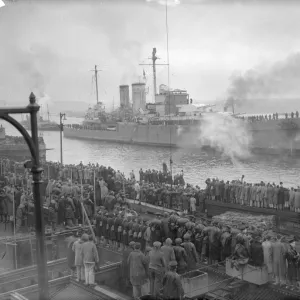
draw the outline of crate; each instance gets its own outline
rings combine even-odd
[[[197,270],[193,270],[195,271],[188,272],[184,274],[181,276],[181,280],[183,287],[185,295],[189,298],[193,298],[197,296],[199,296],[208,292],[208,274],[204,272]]]

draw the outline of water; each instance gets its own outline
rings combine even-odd
[[[196,149],[192,150],[182,149],[172,149],[173,165],[173,173],[175,174],[182,170],[184,171],[186,182],[203,187],[205,186],[204,181],[209,177],[215,177],[226,180],[240,179],[242,175],[245,175],[245,181],[255,183],[262,181],[279,184],[281,180],[286,187],[296,187],[300,185],[299,181],[300,169],[300,159],[296,158],[267,157],[255,156],[243,161],[207,155]],[[121,171],[128,175],[132,169],[138,177],[139,168],[148,169],[162,169],[162,163],[165,162],[169,165],[170,155],[170,149],[166,148],[131,145],[94,141],[67,139],[63,139],[64,164],[76,164],[82,161],[86,164],[90,162],[110,166]],[[54,148],[47,152],[47,160],[56,161],[60,161],[60,141],[59,132],[44,132],[43,135],[47,148]],[[7,134],[14,135],[18,134],[16,130],[6,123],[2,122],[6,129]],[[65,123],[78,123],[78,119],[69,119]]]

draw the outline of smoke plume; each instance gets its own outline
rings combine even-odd
[[[279,99],[299,97],[300,93],[300,53],[296,53],[289,56],[284,61],[279,61],[271,65],[260,66],[254,69],[246,71],[244,74],[234,75],[230,78],[231,83],[228,91],[229,97],[233,97],[235,99],[240,101],[240,104],[256,101],[264,99],[266,102],[270,99]]]
[[[229,158],[234,162],[240,159],[244,159],[250,157],[250,147],[252,139],[251,135],[247,129],[246,123],[241,120],[228,116],[216,113],[211,113],[203,116],[200,126],[193,129],[186,133],[180,131],[181,137],[181,145],[188,147],[206,148],[210,149],[211,148]]]

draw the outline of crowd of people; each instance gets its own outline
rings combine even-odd
[[[298,190],[293,189],[289,190],[281,186],[245,183],[243,176],[240,181],[226,182],[215,179],[206,179],[206,190],[185,184],[183,170],[173,178],[164,163],[162,171],[152,170],[139,170],[139,182],[132,170],[128,178],[118,170],[96,164],[63,165],[51,162],[44,165],[43,183],[41,193],[44,200],[45,218],[54,231],[59,226],[72,227],[77,224],[83,224],[89,220],[94,225],[97,241],[104,246],[123,251],[123,265],[124,277],[132,284],[134,297],[138,299],[146,290],[155,296],[171,294],[174,299],[183,297],[183,289],[179,276],[196,268],[199,263],[214,265],[224,261],[230,256],[233,260],[233,266],[238,268],[248,263],[257,266],[266,265],[271,280],[292,289],[299,289],[300,273],[300,262],[298,250],[295,246],[296,237],[288,238],[252,226],[248,227],[242,223],[235,226],[203,220],[196,220],[194,215],[197,205],[204,199],[256,206],[299,211],[298,202],[299,197]],[[32,176],[16,163],[8,160],[1,160],[1,167],[0,222],[12,222],[15,207],[16,231],[20,232],[24,228],[33,226],[34,207],[32,193]],[[75,243],[71,248],[80,267],[77,271],[78,280],[85,279],[86,285],[94,284],[94,268],[99,259],[95,253],[92,238],[83,236],[74,238]],[[131,211],[127,202],[128,198],[177,209],[171,213],[165,212],[163,216],[158,215],[154,218],[139,216]]]
[[[249,183],[244,180],[244,176],[242,179],[229,182],[229,181],[214,179],[206,179],[206,195],[207,199],[228,203],[232,203],[263,208],[269,208],[281,210],[287,210],[299,213],[300,211],[300,186],[289,188],[284,187],[282,181],[278,186],[274,183],[266,183],[261,181],[260,183]]]
[[[269,278],[274,284],[283,286],[289,289],[300,290],[300,258],[296,243],[297,237],[288,237],[279,235],[265,228],[259,228],[242,223],[231,226],[225,223],[205,220],[199,221],[193,215],[180,215],[176,212],[170,213],[165,212],[163,216],[158,216],[152,219],[146,219],[141,216],[128,216],[125,208],[117,207],[111,212],[104,209],[99,209],[96,216],[96,234],[102,244],[115,249],[123,248],[123,276],[133,285],[133,293],[135,298],[149,292],[153,296],[166,295],[170,293],[174,299],[179,299],[182,295],[183,290],[180,281],[176,281],[177,276],[199,268],[199,263],[211,265],[216,265],[223,262],[228,258],[232,258],[232,266],[238,269],[248,264],[258,267],[266,266]],[[177,283],[170,289],[165,285],[168,281],[170,275]]]

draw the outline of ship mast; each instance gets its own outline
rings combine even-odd
[[[50,121],[50,117],[48,105],[47,103],[47,111],[48,119],[48,123]]]
[[[168,71],[167,75],[168,81],[168,94],[169,100],[168,98],[169,106],[169,116],[170,136],[170,171],[172,179],[171,184],[171,189],[173,189],[173,168],[172,149],[172,134],[171,117],[171,110],[170,112],[171,107],[171,103],[170,86],[170,72],[169,53],[169,37],[168,18],[168,0],[166,0],[165,5],[165,11],[166,15],[165,19],[166,25],[166,34],[167,54],[167,59]]]
[[[152,66],[153,70],[153,85],[154,99],[157,93],[156,82],[156,66],[159,65],[169,65],[167,64],[156,64],[156,60],[159,59],[161,59],[156,56],[156,48],[153,48],[152,55],[152,56],[148,58],[152,60],[152,64],[140,64],[138,65],[143,65]]]
[[[98,79],[97,81],[98,77],[98,74],[97,65],[95,65],[95,71],[94,69],[95,75],[96,89],[96,93],[97,105],[99,103],[98,96]]]

